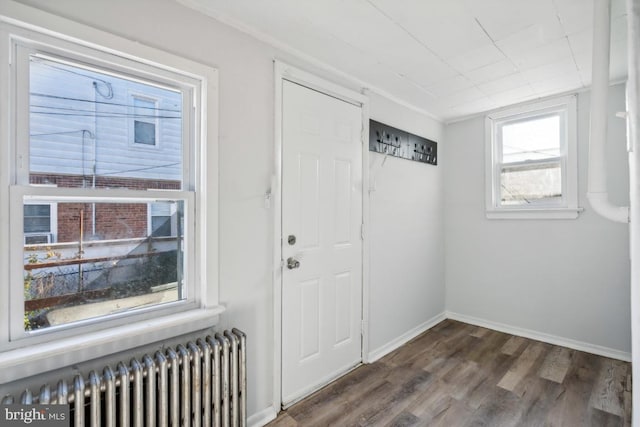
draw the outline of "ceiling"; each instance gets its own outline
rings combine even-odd
[[[371,89],[447,121],[532,99],[588,87],[591,81],[591,53],[593,21],[593,0],[230,0],[177,0],[184,4],[305,58],[320,62],[354,77]],[[626,78],[626,13],[623,0],[612,0],[611,80]]]

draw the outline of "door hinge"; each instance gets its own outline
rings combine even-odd
[[[361,225],[361,240],[364,240],[365,238],[365,225],[363,222]]]

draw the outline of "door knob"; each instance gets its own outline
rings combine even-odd
[[[287,267],[288,269],[292,269],[299,268],[300,264],[300,262],[292,257],[289,257],[287,260]]]

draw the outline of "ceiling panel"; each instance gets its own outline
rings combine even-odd
[[[524,76],[520,73],[514,73],[509,75],[508,75],[482,83],[477,86],[482,92],[489,94],[495,94],[514,89],[529,85]]]
[[[462,2],[435,0],[407,0],[403,1],[391,0],[369,0],[373,5],[392,21],[416,38],[439,57],[445,59],[453,57],[493,43]],[[438,10],[437,14],[432,12]]]
[[[545,64],[531,69],[522,71],[521,73],[524,79],[529,82],[537,82],[550,79],[558,75],[562,75],[570,73],[574,73],[578,71],[578,67],[573,57],[566,58],[563,58],[559,61]]]
[[[519,103],[528,99],[535,96],[536,94],[533,88],[528,84],[523,86],[504,91],[497,93],[492,94],[491,98],[495,100],[498,104],[503,105],[507,105]]]
[[[530,83],[531,86],[538,95],[547,95],[551,93],[556,93],[566,91],[568,87],[569,90],[579,88],[582,84],[580,76],[578,72],[559,75],[545,80]]]
[[[524,49],[519,53],[515,54],[511,56],[517,68],[522,71],[538,67],[547,64],[552,64],[560,61],[563,59],[572,57],[572,53],[567,38],[562,38],[530,50]]]
[[[446,120],[544,96],[583,88],[590,85],[593,14],[593,0],[282,0],[175,0],[182,4],[202,12],[295,54],[314,59],[355,77],[371,88]],[[611,77],[618,81],[626,77],[626,13],[623,0],[612,0]]]
[[[461,73],[465,73],[500,61],[505,59],[506,57],[502,51],[493,44],[489,44],[469,51],[464,54],[456,56],[447,60],[448,63]]]
[[[517,72],[518,70],[510,59],[505,59],[468,72],[465,75],[472,81],[477,84],[488,82]]]
[[[467,89],[453,93],[442,99],[442,104],[450,107],[453,106],[457,106],[466,103],[480,100],[486,98],[486,94],[477,88],[476,87],[472,87]]]
[[[556,0],[556,5],[558,16],[562,24],[566,34],[572,34],[593,27],[593,1],[577,0]]]
[[[564,30],[556,15],[531,25],[496,42],[496,46],[506,55],[511,56],[516,56],[523,51],[527,51],[532,50],[565,37]]]
[[[467,6],[489,35],[493,41],[499,41],[509,36],[524,30],[531,26],[544,21],[555,15],[556,11],[554,6],[552,0],[480,0],[464,0]]]
[[[444,97],[458,91],[472,87],[475,84],[466,77],[462,75],[457,75],[453,77],[429,86],[425,88],[438,97]]]

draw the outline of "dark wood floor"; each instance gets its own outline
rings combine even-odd
[[[362,366],[280,414],[270,427],[316,426],[543,426],[630,426],[631,408],[631,369],[628,363],[502,333],[450,320],[445,320],[409,343],[375,363]]]

